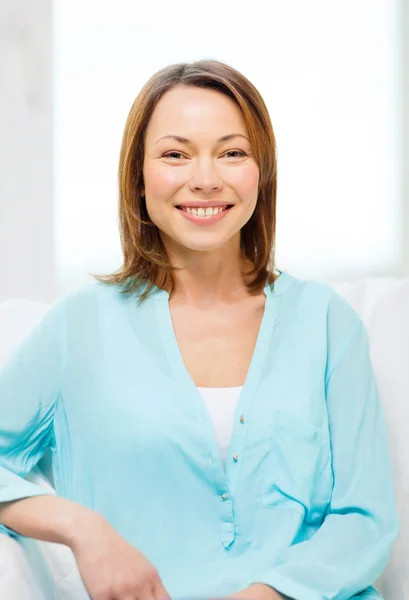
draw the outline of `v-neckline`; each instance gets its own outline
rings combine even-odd
[[[171,315],[168,291],[159,289],[154,297],[160,332],[165,348],[168,360],[174,376],[183,393],[186,411],[193,416],[200,416],[206,408],[202,397],[186,366],[181,353]],[[247,396],[252,386],[260,360],[268,327],[271,320],[271,292],[270,287],[267,283],[263,290],[266,297],[265,304],[253,352],[244,383],[239,398],[239,405],[243,396]]]
[[[202,421],[205,435],[203,442],[208,452],[208,456],[213,462],[218,464],[219,478],[224,480],[232,495],[237,481],[238,469],[231,473],[231,462],[227,461],[225,470],[222,464],[210,412],[200,391],[194,382],[185,364],[178,344],[170,310],[169,299],[169,294],[166,290],[158,289],[154,296],[156,313],[160,334],[171,370],[181,393],[178,399],[184,413],[197,420]],[[278,296],[267,283],[263,290],[266,297],[264,310],[251,359],[243,386],[240,392],[234,415],[235,423],[240,422],[240,416],[249,414],[252,402],[255,397],[268,350],[268,342],[272,337],[278,305]],[[228,453],[228,457],[235,453],[244,451],[244,438],[239,436],[238,429],[234,425]],[[281,286],[286,287],[283,278],[283,273],[279,271],[280,275],[274,283],[274,291],[279,281]]]

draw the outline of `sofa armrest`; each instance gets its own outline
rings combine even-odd
[[[0,598],[19,600],[48,600],[54,597],[53,590],[49,583],[46,580],[42,581],[39,573],[34,569],[25,549],[17,540],[1,532],[0,537]]]
[[[55,600],[90,600],[84,587],[76,565],[75,558],[70,548],[61,544],[41,541],[21,536],[14,538],[2,533],[0,537],[0,598],[18,600]],[[31,481],[48,489],[53,489],[50,481],[37,466],[25,477]]]

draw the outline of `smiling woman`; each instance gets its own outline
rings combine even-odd
[[[371,585],[386,566],[397,527],[385,423],[370,357],[367,329],[357,312],[329,286],[299,279],[274,268],[277,170],[275,137],[265,104],[255,87],[232,67],[214,60],[168,66],[151,77],[137,97],[125,125],[119,168],[119,210],[124,263],[117,273],[105,276],[61,299],[31,332],[0,372],[0,519],[3,531],[66,544],[72,549],[83,582],[92,600],[149,600],[230,596],[247,600],[343,600],[381,597]],[[52,451],[57,497],[42,498],[47,492],[24,477],[48,448]]]
[[[142,197],[146,197],[147,210],[151,219],[159,229],[168,254],[174,264],[181,264],[180,248],[185,256],[188,248],[197,251],[214,251],[222,246],[224,256],[231,255],[229,260],[234,262],[240,254],[240,231],[252,216],[257,203],[259,168],[253,157],[245,120],[236,102],[227,96],[211,89],[180,85],[167,92],[157,104],[146,131]],[[160,132],[169,130],[185,132],[188,137],[179,135],[164,135],[154,142]],[[206,227],[206,229],[189,227],[179,222],[179,214],[190,223]],[[207,228],[216,223],[221,225],[209,237]],[[186,210],[175,212],[171,208],[185,206]],[[219,137],[221,131],[231,131],[239,133],[228,133]],[[227,206],[234,207],[229,212]]]
[[[209,252],[224,264],[230,264],[234,273],[243,272],[249,293],[260,293],[265,283],[274,281],[274,253],[276,218],[276,141],[267,108],[259,93],[247,79],[229,66],[217,61],[199,61],[192,64],[171,65],[158,72],[142,88],[131,109],[124,130],[119,170],[121,232],[125,261],[118,273],[95,277],[106,283],[123,283],[125,291],[134,291],[147,283],[140,300],[145,300],[155,285],[172,293],[176,284],[173,273],[186,267],[187,256],[193,263],[187,271],[201,272],[208,286],[217,273],[203,272],[203,258]],[[206,271],[209,263],[206,256]]]

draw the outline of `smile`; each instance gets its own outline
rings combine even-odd
[[[210,207],[206,208],[194,208],[182,206],[176,206],[176,208],[182,216],[195,223],[207,224],[209,225],[219,220],[225,216],[232,207],[232,205],[226,205],[212,208]]]
[[[209,217],[215,215],[231,206],[232,205],[226,205],[222,206],[216,207],[201,208],[203,207],[198,208],[181,206],[182,207],[176,207],[184,211],[186,211],[200,217]]]

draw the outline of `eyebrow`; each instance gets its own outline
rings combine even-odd
[[[217,143],[220,143],[228,141],[236,137],[241,137],[249,141],[250,142],[249,138],[243,134],[239,133],[231,133],[233,134],[228,134],[224,136],[223,136],[217,140]],[[190,144],[192,143],[192,141],[184,137],[176,135],[167,135],[158,139],[156,143],[157,144],[160,140],[169,138],[178,141],[179,143]]]

